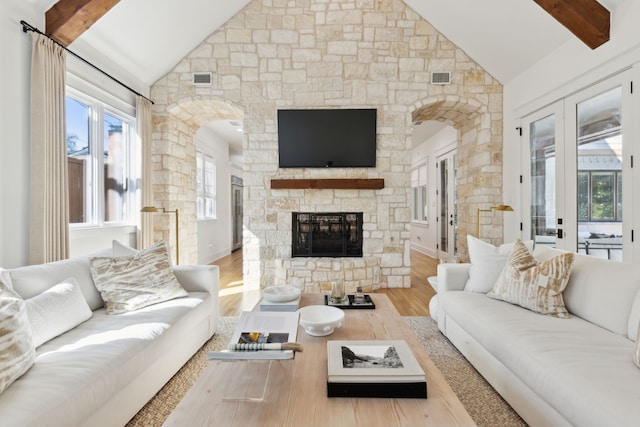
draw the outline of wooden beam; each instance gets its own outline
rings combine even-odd
[[[384,188],[384,179],[271,179],[271,189],[371,189],[376,190]]]
[[[45,33],[66,47],[75,40],[121,0],[60,0],[55,4],[45,13],[46,25]]]
[[[610,12],[596,0],[533,0],[539,5],[559,22],[563,25],[588,46],[592,49],[599,47],[610,39]]]

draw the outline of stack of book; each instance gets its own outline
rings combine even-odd
[[[264,298],[264,296],[260,301],[260,311],[297,311],[299,308],[301,298],[300,294],[296,299],[290,301],[280,302],[274,302]]]
[[[243,311],[240,317],[228,346],[225,350],[208,352],[207,356],[208,360],[273,360],[292,359],[295,353],[293,349],[300,346],[296,343],[299,318],[299,312],[269,312]],[[263,347],[271,349],[259,349]],[[297,351],[302,351],[299,347]]]
[[[405,341],[399,340],[388,340],[352,341],[328,341],[328,368],[327,397],[375,397],[398,398],[427,398],[427,390],[426,377],[424,372]]]

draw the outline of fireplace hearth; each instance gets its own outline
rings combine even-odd
[[[363,242],[362,233],[363,212],[311,213],[292,212],[292,257],[363,257],[362,246]]]

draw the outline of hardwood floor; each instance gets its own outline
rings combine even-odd
[[[398,288],[380,289],[374,292],[387,294],[391,301],[402,316],[429,316],[428,304],[430,299],[435,293],[427,281],[427,277],[436,275],[437,260],[416,251],[411,251],[411,288]],[[260,299],[260,291],[246,291],[243,286],[242,255],[242,250],[238,250],[212,264],[220,266],[220,316],[238,316],[242,310],[251,310]]]

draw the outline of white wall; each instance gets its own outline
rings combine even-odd
[[[199,220],[197,229],[198,237],[198,264],[207,264],[230,253],[232,245],[231,188],[230,174],[231,170],[229,159],[229,144],[207,128],[200,128],[196,134],[197,149],[215,158],[217,189],[216,187],[217,203],[217,219]]]
[[[575,37],[522,74],[504,85],[504,120],[503,169],[504,203],[512,205],[516,210],[515,215],[504,215],[504,240],[509,243],[522,235],[518,225],[522,220],[522,210],[529,208],[522,206],[521,189],[519,178],[521,167],[521,146],[526,146],[526,141],[522,141],[515,128],[521,125],[520,118],[597,82],[640,63],[640,32],[637,27],[640,20],[640,2],[633,0],[628,1],[612,11],[611,25],[612,31],[611,40],[595,50],[590,49]],[[640,123],[640,105],[636,102],[633,121],[637,129]],[[636,81],[636,87],[640,87],[640,81]],[[640,137],[640,133],[636,132],[636,138]]]
[[[427,222],[420,222],[412,221],[411,226],[411,245],[412,249],[436,258],[438,254],[436,246],[437,242],[437,229],[438,225],[436,218],[438,214],[437,207],[437,170],[435,166],[437,157],[455,148],[457,141],[457,132],[452,126],[447,126],[423,142],[415,141],[412,156],[412,169],[420,166],[426,163],[427,171],[427,183],[428,203]]]
[[[0,266],[7,268],[23,265],[28,261],[29,173],[29,92],[31,43],[31,37],[23,32],[19,20],[24,20],[35,26],[43,27],[45,16],[26,1],[0,1],[0,38],[3,50],[0,65]]]

